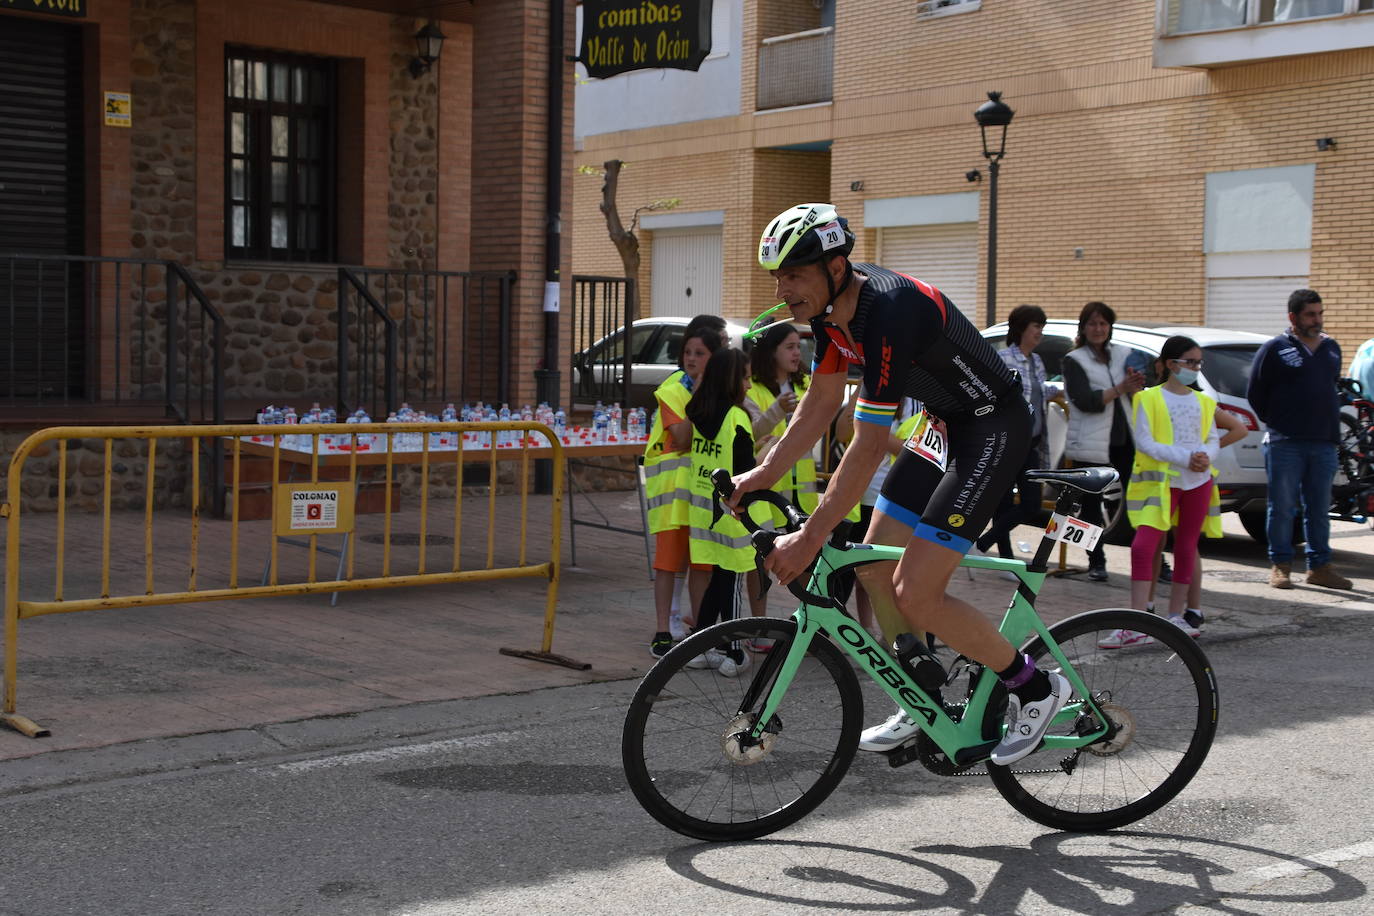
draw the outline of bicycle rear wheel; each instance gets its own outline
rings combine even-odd
[[[993,784],[1012,806],[1027,817],[1054,829],[1085,831],[1112,829],[1146,817],[1173,799],[1196,773],[1207,755],[1217,727],[1218,694],[1210,663],[1188,634],[1165,619],[1138,611],[1109,609],[1086,612],[1052,626],[1049,631],[1112,724],[1108,736],[1077,751],[1043,748],[1009,767],[987,764]],[[1150,639],[1125,648],[1107,649],[1098,645],[1119,629],[1145,634]],[[1086,714],[1070,725],[1052,728],[1051,734],[1087,733],[1099,727],[1097,717]],[[1057,667],[1038,637],[1024,650],[1046,668]]]
[[[843,778],[855,754],[863,715],[863,701],[857,678],[841,652],[824,637],[815,637],[762,740],[754,743],[747,738],[796,633],[796,622],[765,617],[723,622],[690,637],[662,658],[645,677],[630,704],[622,734],[622,758],[627,780],[640,804],[660,823],[687,836],[710,841],[752,839],[793,824],[820,804]],[[747,668],[728,678],[714,667],[687,667],[708,652],[738,651],[751,658]],[[752,657],[742,646],[750,639],[773,639],[772,650]]]

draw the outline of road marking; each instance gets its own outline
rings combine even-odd
[[[1302,857],[1302,861],[1292,861],[1256,868],[1240,874],[1253,880],[1252,886],[1266,881],[1297,876],[1306,872],[1313,871],[1320,867],[1330,867],[1350,860],[1374,857],[1374,840],[1337,849],[1325,851]]]
[[[283,763],[258,769],[271,775],[297,773],[349,765],[394,761],[437,753],[483,747],[509,742],[525,737],[521,732],[497,733],[398,746]]]

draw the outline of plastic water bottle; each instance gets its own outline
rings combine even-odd
[[[504,447],[512,444],[513,438],[513,434],[507,430],[501,430],[497,437],[497,447]],[[512,418],[512,414],[508,404],[503,403],[500,409],[497,413],[497,417],[500,422],[509,422]]]
[[[614,402],[608,411],[608,433],[610,438],[618,441],[622,438],[623,422],[623,412],[619,402]]]
[[[561,443],[567,432],[567,420],[565,411],[561,408],[554,412],[551,427],[555,435]]]
[[[608,411],[601,407],[598,401],[598,406],[593,416],[593,441],[597,444],[606,444],[609,432],[609,416]]]
[[[641,441],[645,438],[644,415],[643,409],[637,407],[631,409],[628,421],[628,439],[633,442]]]

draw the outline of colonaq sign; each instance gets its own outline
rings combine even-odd
[[[603,78],[632,70],[662,68],[696,71],[711,49],[712,0],[583,0],[582,42],[578,60],[583,63],[590,77]]]

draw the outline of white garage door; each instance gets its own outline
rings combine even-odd
[[[1213,328],[1256,332],[1270,337],[1288,328],[1287,301],[1290,292],[1307,286],[1308,276],[1281,276],[1277,277],[1214,277],[1207,280],[1206,325]]]
[[[720,227],[715,226],[653,230],[651,254],[651,310],[653,316],[675,316],[690,317],[700,314],[721,314],[722,243]]]
[[[970,319],[975,316],[979,249],[978,224],[969,222],[919,226],[885,227],[880,229],[878,262],[881,266],[913,276],[937,286]]]

